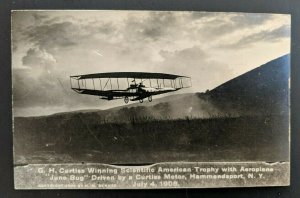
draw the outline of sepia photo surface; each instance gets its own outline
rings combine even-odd
[[[291,29],[290,15],[279,14],[179,11],[129,11],[95,10],[78,11],[66,10],[49,11],[35,10],[14,10],[12,14],[12,46],[13,128],[15,189],[127,189],[170,188],[198,188],[264,186],[289,186],[290,139],[289,126],[290,33]]]

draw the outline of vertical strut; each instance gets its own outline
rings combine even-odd
[[[119,90],[119,82],[117,77],[118,90]]]
[[[95,91],[95,88],[94,79],[92,78],[93,86]]]
[[[100,79],[99,77],[100,85],[101,90],[103,90],[102,87],[101,77]]]
[[[112,89],[112,85],[111,78],[109,78],[111,87],[111,91]]]

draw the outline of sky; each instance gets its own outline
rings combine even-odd
[[[175,93],[204,92],[280,56],[290,53],[290,15],[274,14],[246,13],[157,11],[67,11],[12,11],[12,73],[14,116],[36,116],[83,109],[106,109],[124,104],[123,100],[106,101],[94,96],[76,94],[70,87],[69,75],[123,71],[130,72],[156,72],[169,73],[188,76],[192,78],[192,88],[182,90]]]

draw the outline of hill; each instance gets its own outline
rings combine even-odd
[[[217,87],[202,97],[211,101],[220,110],[229,112],[234,111],[240,114],[288,114],[289,108],[289,87],[290,65],[290,55],[285,55],[269,62],[244,74],[229,81]]]

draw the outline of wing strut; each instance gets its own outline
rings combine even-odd
[[[103,90],[102,87],[102,85],[101,78],[99,78],[101,90]]]
[[[94,80],[92,77],[93,87],[95,91],[95,87]]]

